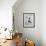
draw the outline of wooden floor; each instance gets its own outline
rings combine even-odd
[[[11,40],[6,40],[6,42],[2,43],[0,46],[16,46],[15,41],[15,39]]]
[[[22,43],[21,40],[22,42],[22,36],[21,35],[23,34],[19,33],[16,33],[13,37],[12,35],[12,40],[1,39],[0,38],[0,42],[2,41],[3,42],[5,40],[7,41],[1,44],[1,43],[0,44],[0,46],[14,46],[18,45],[16,46],[21,45],[22,46],[22,44],[19,44]],[[19,43],[17,42],[19,41]]]

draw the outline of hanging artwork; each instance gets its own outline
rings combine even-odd
[[[23,27],[28,28],[34,28],[35,26],[35,13],[23,13]]]

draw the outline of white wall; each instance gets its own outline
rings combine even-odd
[[[46,0],[42,0],[41,3],[41,34],[42,42],[42,46],[46,46]]]
[[[6,27],[10,29],[12,28],[12,7],[16,1],[17,0],[0,0],[0,27]]]
[[[21,2],[20,5],[18,7],[14,7],[13,12],[14,10],[14,14],[15,18],[14,16],[15,22],[15,29],[19,30],[18,31],[18,32],[22,32],[23,33],[23,37],[26,38],[30,39],[35,41],[36,46],[41,46],[41,32],[40,28],[41,30],[40,23],[41,11],[41,1],[39,0],[23,0],[22,4]],[[29,13],[35,13],[35,28],[24,28],[23,25],[23,13],[26,13],[24,12]],[[16,6],[15,4],[14,6]]]

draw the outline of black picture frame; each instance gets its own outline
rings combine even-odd
[[[35,26],[35,13],[23,13],[23,27],[26,28],[34,28]]]

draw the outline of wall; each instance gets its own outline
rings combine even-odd
[[[0,0],[0,27],[6,27],[10,29],[12,28],[12,8],[13,4],[17,1],[15,0]]]
[[[36,45],[37,46],[41,46],[41,28],[40,23],[41,19],[40,21],[41,13],[41,1],[39,0],[24,0],[20,3],[21,4],[16,7],[16,4],[15,6],[14,4],[15,7],[13,7],[14,15],[15,23],[14,21],[15,26],[15,30],[18,30],[18,32],[22,32],[23,34],[24,39],[27,39],[25,38],[29,39],[34,40]],[[23,25],[23,13],[35,13],[35,28],[24,28]]]
[[[42,46],[46,46],[46,0],[42,0],[41,3],[41,25],[40,23],[41,27],[41,34]]]

